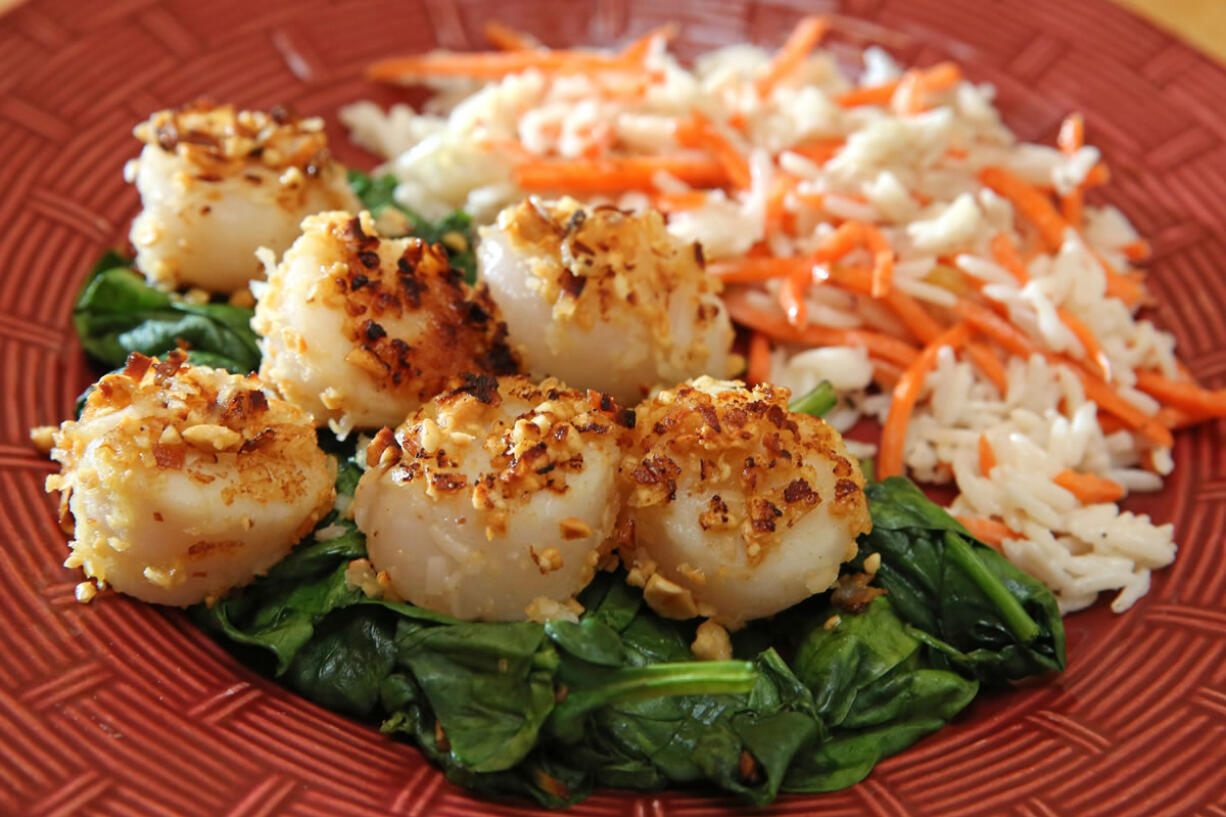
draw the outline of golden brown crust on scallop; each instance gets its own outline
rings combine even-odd
[[[690,491],[710,495],[697,521],[704,531],[739,530],[749,565],[758,564],[786,531],[819,505],[834,517],[845,519],[851,525],[851,539],[870,528],[861,472],[847,457],[838,433],[821,419],[787,411],[789,390],[762,384],[752,390],[706,378],[662,392],[636,408],[638,429],[635,449],[622,461],[621,474],[631,509],[674,502],[683,468],[689,469]],[[814,469],[833,469],[833,488],[822,493]],[[729,503],[728,496],[744,497],[736,506]]]
[[[691,348],[675,349],[669,310],[669,295],[683,288],[692,288],[692,307],[699,330],[719,319],[719,308],[701,297],[719,292],[720,281],[705,274],[702,253],[698,244],[684,244],[669,234],[658,211],[634,214],[608,205],[586,208],[571,198],[548,204],[531,197],[499,214],[498,225],[518,250],[532,256],[531,269],[542,297],[553,306],[553,318],[588,329],[629,305],[637,319],[645,325],[662,353],[680,366],[691,360],[704,360],[709,350],[701,343],[702,331],[695,331]]]
[[[253,163],[271,170],[296,169],[309,178],[316,175],[331,162],[322,120],[315,118],[300,118],[286,106],[275,106],[269,112],[238,110],[231,104],[217,105],[201,98],[177,108],[159,111],[135,128],[134,134],[145,143],[182,157],[197,169],[197,178],[207,181],[227,176]]]
[[[450,265],[445,249],[413,237],[393,264],[379,254],[381,240],[360,216],[346,220],[332,219],[327,226],[338,242],[341,267],[334,266],[326,299],[331,298],[345,311],[344,335],[353,346],[346,360],[362,369],[382,387],[424,401],[443,391],[449,379],[461,372],[497,375],[516,373],[518,365],[506,341],[507,330],[483,285],[472,289],[464,282],[462,273]],[[408,311],[428,316],[430,343],[409,342],[388,332],[382,321],[387,317],[400,318]]]
[[[468,491],[475,510],[493,512],[493,533],[498,533],[498,513],[540,491],[566,492],[568,475],[581,472],[586,466],[581,449],[594,440],[611,439],[624,446],[635,416],[604,395],[567,388],[550,378],[537,385],[524,376],[501,377],[465,375],[393,433],[383,428],[367,449],[368,467],[391,469],[397,482],[424,481],[428,495],[442,495],[457,491]],[[449,455],[471,444],[483,447],[490,457],[490,469],[469,480]],[[562,533],[582,538],[577,526],[562,519]],[[517,405],[509,420],[504,405],[510,402]]]

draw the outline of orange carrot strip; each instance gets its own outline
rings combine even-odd
[[[769,377],[771,365],[771,347],[769,338],[765,334],[755,331],[750,337],[748,351],[748,367],[746,379],[751,386],[766,382]]]
[[[1027,359],[1034,354],[1041,354],[1039,347],[1026,335],[986,307],[961,299],[954,309],[962,320],[980,332],[986,335],[1012,354]]]
[[[1136,262],[1147,260],[1150,256],[1152,251],[1148,242],[1145,239],[1139,238],[1121,248],[1122,252],[1129,261]]]
[[[694,187],[720,187],[728,182],[726,171],[718,161],[704,157],[674,156],[628,156],[598,158],[593,160],[541,159],[519,163],[513,170],[513,179],[518,186],[529,191],[563,190],[582,193],[613,192],[628,190],[655,191],[655,175],[663,171]]]
[[[979,174],[980,181],[1000,195],[1010,200],[1022,215],[1037,228],[1048,251],[1054,252],[1061,246],[1068,224],[1045,195],[1032,185],[1002,167],[989,166],[982,169]]]
[[[1100,162],[1091,168],[1083,182],[1083,187],[1093,187],[1105,185],[1110,179],[1110,172],[1109,167],[1105,164]]]
[[[714,126],[712,122],[698,110],[694,110],[689,120],[680,122],[676,125],[676,138],[682,146],[704,150],[719,162],[734,185],[743,189],[749,188],[753,182],[747,160],[732,142]]]
[[[675,23],[669,23],[651,30],[630,43],[621,51],[620,56],[624,61],[631,63],[639,63],[645,58],[653,43],[659,38],[663,38],[666,42],[671,40],[678,34],[679,28]]]
[[[1089,250],[1103,269],[1106,280],[1105,293],[1110,296],[1116,297],[1130,305],[1134,305],[1140,302],[1144,296],[1144,292],[1142,288],[1137,275],[1122,273],[1117,270],[1099,253],[1094,249]]]
[[[1002,397],[1006,395],[1007,389],[1007,379],[1004,367],[994,351],[984,343],[971,342],[967,344],[965,348],[968,355],[976,366],[998,390]]]
[[[893,277],[895,256],[892,249],[878,228],[874,225],[866,223],[861,225],[862,240],[867,249],[873,253],[874,263],[872,274],[872,285],[870,293],[871,297],[879,299],[885,297],[891,292]]]
[[[486,20],[483,26],[483,36],[490,45],[502,51],[514,51],[538,49],[540,45],[533,37],[510,27],[496,20]]]
[[[820,165],[832,158],[845,144],[845,139],[813,139],[790,146],[786,150],[804,157]]]
[[[708,272],[726,283],[755,283],[792,275],[801,270],[809,272],[812,266],[811,260],[803,257],[782,258],[778,257],[750,256],[731,261],[714,263],[708,268]]]
[[[808,16],[800,20],[783,45],[770,62],[764,74],[757,78],[755,85],[760,96],[767,96],[779,82],[795,71],[821,39],[828,27],[828,22],[824,17]]]
[[[1084,220],[1084,194],[1081,189],[1077,188],[1062,196],[1060,200],[1061,208],[1061,214],[1067,223],[1080,230]]]
[[[820,263],[837,261],[858,247],[862,240],[862,225],[858,222],[846,222],[825,238],[813,254],[814,260]]]
[[[1084,146],[1084,120],[1081,114],[1076,112],[1068,115],[1063,121],[1057,135],[1057,145],[1064,154],[1071,155]]]
[[[802,329],[791,325],[783,316],[761,309],[749,303],[742,291],[726,293],[724,300],[731,317],[738,323],[763,333],[777,341],[815,346],[844,346],[863,347],[874,357],[905,367],[910,365],[917,357],[917,351],[905,342],[891,336],[869,330],[853,329],[840,329],[810,324]]]
[[[890,363],[878,360],[872,362],[873,372],[873,380],[883,389],[887,388],[892,390],[896,385],[901,375],[901,370],[896,366]]]
[[[1169,406],[1165,406],[1158,410],[1156,418],[1162,425],[1173,431],[1185,429],[1205,422],[1214,418],[1210,415],[1200,414]]]
[[[1102,409],[1116,416],[1130,428],[1136,431],[1159,447],[1172,447],[1173,439],[1170,430],[1153,417],[1145,414],[1123,398],[1102,380],[1074,365],[1070,367],[1081,381],[1087,397],[1094,402]]]
[[[435,76],[465,76],[483,79],[496,79],[533,68],[548,73],[584,73],[608,70],[624,70],[634,67],[634,62],[621,55],[611,55],[575,51],[521,50],[508,52],[447,53],[418,54],[378,61],[367,68],[366,77],[372,80],[400,80],[408,78]]]
[[[1083,504],[1090,504],[1119,501],[1126,493],[1125,487],[1113,481],[1093,474],[1077,472],[1067,469],[1054,476],[1053,480],[1056,484],[1070,492]]]
[[[1011,529],[1002,522],[991,518],[955,515],[955,517],[975,538],[999,551],[1005,539],[1022,539],[1021,535]]]
[[[1140,370],[1136,371],[1136,384],[1138,389],[1170,407],[1181,410],[1191,415],[1199,415],[1203,417],[1226,417],[1226,389],[1210,390],[1192,383],[1171,380],[1153,371]]]
[[[991,472],[997,463],[994,451],[989,440],[985,434],[981,433],[978,440],[978,456],[979,468],[982,475],[986,477],[990,476]]]
[[[1082,346],[1086,358],[1097,370],[1097,374],[1109,382],[1111,378],[1110,362],[1097,338],[1086,324],[1073,314],[1064,308],[1059,306],[1057,313],[1061,320],[1072,332]]]
[[[970,338],[969,327],[964,323],[959,323],[947,330],[923,349],[915,360],[906,370],[894,388],[888,415],[883,427],[877,462],[877,478],[903,475],[903,460],[906,431],[910,417],[919,398],[927,374],[935,364],[939,350],[946,346],[958,347]]]
[[[943,327],[933,318],[916,299],[898,289],[891,289],[883,300],[910,332],[923,343],[928,343],[934,339],[943,331]],[[873,283],[873,272],[860,267],[853,267],[840,265],[830,267],[827,281],[842,289],[864,295],[871,295]]]
[[[704,205],[708,199],[708,190],[687,190],[676,192],[660,192],[653,197],[653,206],[662,212],[669,213],[696,209]]]
[[[894,80],[879,85],[857,88],[837,96],[833,99],[839,106],[848,108],[871,105],[884,105],[888,104],[899,87],[900,81]]]
[[[955,64],[950,62],[943,62],[929,68],[910,71],[903,78],[872,86],[857,88],[835,97],[834,102],[843,107],[855,107],[867,105],[885,105],[890,103],[895,93],[905,84],[909,86],[908,90],[911,97],[920,96],[924,93],[942,90],[951,86],[961,79],[961,72]],[[922,99],[915,101],[922,105]]]
[[[995,235],[990,242],[990,247],[994,260],[1014,277],[1020,285],[1024,285],[1030,281],[1029,273],[1011,237],[1006,233],[1001,232]]]
[[[790,324],[799,327],[804,327],[808,322],[807,304],[805,300],[805,294],[812,276],[806,271],[796,271],[784,279],[779,289],[780,303]]]

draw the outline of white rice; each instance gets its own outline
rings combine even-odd
[[[712,196],[703,207],[670,215],[669,229],[684,239],[701,241],[708,260],[736,257],[761,240],[777,255],[809,252],[843,218],[876,222],[896,250],[895,287],[938,310],[955,305],[956,295],[931,277],[942,262],[983,283],[983,293],[1006,309],[1013,323],[1045,349],[1085,359],[1080,342],[1060,318],[1061,309],[1081,320],[1100,341],[1120,395],[1147,415],[1158,411],[1158,403],[1133,387],[1136,367],[1154,368],[1173,378],[1177,372],[1173,339],[1105,292],[1105,277],[1093,253],[1123,266],[1122,248],[1138,235],[1114,207],[1087,207],[1081,235],[1070,232],[1059,252],[1032,257],[1025,287],[992,260],[987,244],[1002,229],[1020,240],[1011,203],[980,185],[975,174],[986,165],[1001,165],[1028,181],[1066,192],[1078,186],[1102,157],[1089,145],[1068,156],[1049,146],[1018,143],[993,106],[994,88],[965,81],[938,96],[930,110],[906,116],[896,95],[892,106],[843,109],[832,96],[854,86],[826,52],[816,52],[764,101],[751,92],[751,80],[770,58],[766,51],[745,44],[704,55],[690,72],[656,44],[648,64],[662,79],[633,102],[603,94],[592,76],[547,77],[533,70],[490,83],[447,82],[422,114],[397,105],[385,112],[364,101],[349,106],[340,114],[356,140],[389,160],[382,169],[398,177],[397,200],[431,219],[462,206],[480,223],[526,194],[512,183],[513,154],[488,147],[512,139],[534,154],[579,157],[611,133],[628,152],[676,153],[673,122],[700,108],[717,122],[738,109],[748,124],[742,140],[754,179],[750,190]],[[1128,432],[1105,433],[1076,375],[1040,357],[1008,359],[1005,395],[975,367],[945,349],[927,380],[907,432],[903,463],[919,482],[956,483],[955,514],[996,519],[1017,535],[1002,544],[1004,555],[1051,587],[1065,612],[1086,607],[1102,592],[1115,592],[1112,610],[1124,611],[1149,590],[1150,573],[1175,558],[1172,529],[1108,503],[1085,506],[1052,479],[1066,469],[1103,476],[1131,491],[1160,491],[1172,457]],[[863,348],[776,348],[772,379],[802,394],[826,378],[840,391],[840,403],[829,419],[844,431],[865,415],[884,421],[891,398],[871,391],[872,364]],[[865,327],[906,337],[906,330],[881,302],[822,286],[820,267],[808,295],[809,321],[835,328]],[[800,179],[799,193],[823,195],[821,207],[788,196],[784,204],[798,228],[794,236],[767,229],[766,202],[774,174],[781,172]],[[865,49],[860,83],[867,87],[899,76],[902,70],[883,49]],[[845,138],[845,146],[822,164],[786,149],[803,140]],[[997,462],[990,474],[979,473],[980,436],[989,440]],[[621,207],[645,208],[652,200],[643,193],[628,193],[615,201]],[[763,309],[777,309],[773,281],[758,296]],[[656,181],[661,191],[684,192],[686,184],[665,176]],[[854,453],[871,456],[874,447],[855,442]]]

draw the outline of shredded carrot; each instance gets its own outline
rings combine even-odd
[[[755,283],[791,275],[803,267],[807,271],[812,265],[811,260],[801,257],[790,258],[759,256],[749,256],[733,261],[721,262],[710,266],[707,271],[726,283]]]
[[[786,150],[804,157],[817,164],[823,164],[834,156],[846,144],[844,139],[812,139],[789,146]]]
[[[760,332],[755,332],[750,336],[748,350],[748,368],[745,380],[751,385],[756,385],[768,381],[771,365],[771,346],[769,338]]]
[[[773,57],[764,74],[757,78],[755,85],[760,96],[768,96],[778,83],[797,70],[828,29],[828,22],[825,18],[817,16],[808,16],[801,19],[791,33],[778,53]]]
[[[978,540],[999,551],[1005,539],[1019,539],[1023,537],[1000,521],[990,518],[955,515],[956,519]]]
[[[901,376],[901,370],[896,366],[892,364],[878,360],[872,362],[873,374],[873,379],[882,389],[893,389]]]
[[[1007,379],[1004,367],[994,351],[984,343],[972,342],[967,344],[965,348],[968,355],[976,366],[997,389],[1003,398],[1007,392]]]
[[[943,331],[943,327],[933,318],[916,299],[898,289],[891,289],[883,300],[910,332],[923,343],[927,343],[934,339]],[[873,282],[872,272],[861,267],[839,265],[830,267],[828,273],[828,282],[842,289],[864,295],[871,295]]]
[[[752,179],[747,161],[738,148],[700,111],[694,110],[689,119],[676,123],[676,138],[683,147],[696,148],[707,152],[720,163],[728,177],[736,187],[747,189],[752,185]]]
[[[401,80],[409,78],[436,76],[466,76],[481,79],[496,79],[533,68],[548,73],[585,73],[609,70],[624,70],[634,67],[634,63],[624,56],[561,50],[553,51],[532,49],[506,52],[434,53],[391,58],[374,63],[366,71],[367,78],[373,80]]]
[[[1103,269],[1106,280],[1105,290],[1107,295],[1118,298],[1130,306],[1138,304],[1145,296],[1138,275],[1122,273],[1117,270],[1096,250],[1089,250]]]
[[[1019,284],[1024,285],[1030,281],[1029,273],[1011,237],[1005,232],[995,234],[990,242],[990,249],[996,263],[1002,267],[1012,275]]]
[[[882,333],[859,329],[841,329],[810,324],[802,329],[789,324],[783,316],[757,307],[750,303],[743,292],[733,291],[725,295],[725,303],[731,316],[736,322],[762,333],[775,340],[814,346],[841,346],[864,347],[871,356],[904,367],[908,366],[918,357],[915,348],[896,338]]]
[[[1121,250],[1125,256],[1129,261],[1136,262],[1147,260],[1150,256],[1152,251],[1151,247],[1145,239],[1139,238],[1123,246]]]
[[[612,156],[595,159],[538,159],[520,162],[513,170],[513,179],[518,186],[529,191],[565,190],[569,192],[590,193],[635,190],[654,191],[656,173],[667,173],[694,187],[718,187],[728,183],[728,178],[723,166],[713,159],[684,156]]]
[[[1056,484],[1072,493],[1082,504],[1090,504],[1119,501],[1126,493],[1125,488],[1112,480],[1095,475],[1066,469],[1055,476],[1053,480]]]
[[[814,251],[814,259],[818,262],[835,262],[858,247],[861,243],[863,234],[862,225],[858,222],[849,221],[843,224],[823,240],[822,244]]]
[[[1068,224],[1045,195],[1032,185],[1002,167],[988,166],[979,172],[980,181],[1000,195],[1011,201],[1021,214],[1037,228],[1048,251],[1053,252],[1060,248]]]
[[[953,62],[943,62],[926,69],[918,69],[907,72],[903,78],[872,86],[858,88],[835,97],[835,103],[843,107],[855,107],[867,105],[886,105],[891,102],[896,92],[905,89],[907,98],[903,109],[914,113],[922,109],[925,102],[924,95],[951,87],[961,79],[961,70]]]
[[[530,50],[540,48],[540,44],[531,36],[510,27],[496,20],[486,20],[483,26],[483,34],[487,42],[492,46],[503,51],[509,51]]]
[[[808,322],[808,315],[805,295],[812,276],[806,270],[797,270],[784,279],[779,289],[780,303],[790,324],[799,327],[804,327]]]
[[[1081,381],[1087,397],[1094,402],[1102,409],[1116,416],[1131,429],[1136,431],[1159,447],[1169,447],[1173,445],[1173,438],[1169,430],[1156,419],[1146,414],[1115,392],[1107,383],[1074,365],[1070,367]]]
[[[1082,347],[1085,357],[1097,370],[1097,374],[1105,380],[1110,381],[1112,376],[1110,362],[1097,338],[1086,324],[1065,308],[1059,306],[1057,313],[1061,320],[1075,336]]]
[[[1173,431],[1185,429],[1202,423],[1214,418],[1210,415],[1195,413],[1170,406],[1164,406],[1158,411],[1156,418],[1162,425]]]
[[[1109,167],[1105,164],[1100,162],[1091,168],[1083,182],[1083,186],[1087,187],[1095,187],[1105,185],[1110,179],[1110,172]]]
[[[1018,329],[985,307],[966,300],[960,300],[954,309],[961,319],[980,332],[986,335],[1012,354],[1027,359],[1034,354],[1041,354],[1039,347],[1028,337]]]
[[[1084,121],[1080,113],[1071,113],[1063,122],[1057,135],[1057,146],[1066,155],[1073,155],[1084,146]],[[1061,212],[1066,221],[1073,226],[1078,228],[1082,225],[1084,200],[1083,186],[1079,186],[1061,197]]]
[[[786,208],[788,194],[793,190],[798,180],[786,173],[777,173],[772,182],[772,186],[767,198],[765,217],[768,232],[775,229],[790,233],[794,230],[794,214]]]
[[[696,209],[707,203],[709,193],[705,190],[687,190],[674,192],[659,192],[653,198],[653,206],[662,212],[669,213]]]
[[[1190,382],[1181,382],[1167,378],[1154,371],[1138,370],[1136,374],[1136,384],[1138,389],[1160,401],[1166,406],[1183,411],[1189,414],[1205,417],[1226,417],[1226,389],[1210,390]]]
[[[1068,115],[1063,121],[1057,134],[1057,145],[1063,154],[1070,155],[1076,153],[1084,144],[1084,120],[1081,114],[1075,112]]]
[[[857,88],[834,97],[835,103],[845,108],[873,105],[887,105],[899,87],[899,80],[894,80],[879,85]]]
[[[886,297],[891,291],[893,279],[895,256],[893,251],[880,231],[875,225],[864,223],[861,227],[862,240],[867,249],[873,253],[874,261],[872,277],[871,297],[879,299]]]
[[[946,346],[958,347],[969,339],[969,327],[964,323],[959,323],[947,330],[923,349],[915,360],[906,370],[894,388],[888,415],[883,427],[877,462],[877,477],[882,479],[903,474],[903,459],[906,431],[910,417],[919,398],[927,374],[935,364],[939,350]]]
[[[622,50],[620,57],[625,61],[633,64],[641,62],[647,55],[653,43],[658,39],[663,39],[666,43],[678,35],[679,29],[675,23],[669,23],[651,30],[630,43]]]
[[[989,477],[997,462],[994,451],[989,440],[985,434],[981,433],[978,440],[978,461],[981,474],[985,477]]]

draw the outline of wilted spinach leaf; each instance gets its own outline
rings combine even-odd
[[[194,304],[150,286],[130,266],[130,262],[111,250],[104,254],[79,291],[73,310],[73,323],[83,347],[90,356],[112,368],[121,366],[132,351],[151,356],[165,355],[183,343],[189,347],[191,360],[196,363],[224,368],[236,373],[247,373],[258,368],[261,356],[250,324],[252,310],[219,303]]]

